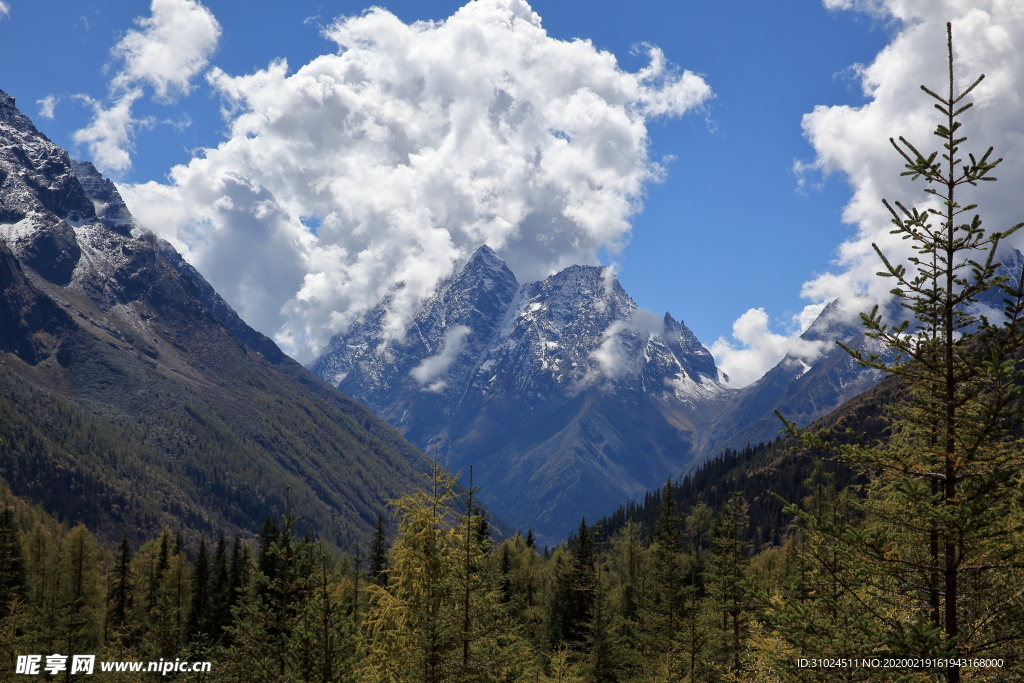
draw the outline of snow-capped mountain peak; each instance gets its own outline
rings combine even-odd
[[[529,517],[551,518],[552,529],[583,514],[599,514],[609,500],[622,500],[663,482],[686,464],[693,455],[688,444],[696,426],[707,420],[729,393],[710,354],[682,322],[639,308],[607,267],[573,265],[543,280],[521,284],[493,250],[484,245],[468,258],[418,309],[399,337],[387,337],[384,327],[389,301],[385,299],[346,332],[333,338],[328,351],[310,369],[377,411],[427,452],[435,452],[453,469],[476,463],[478,481],[496,483],[485,496],[490,507],[513,524]],[[563,469],[557,478],[538,480],[539,472],[556,466]],[[626,429],[610,426],[629,413],[638,415]],[[577,487],[608,489],[610,498]],[[534,503],[515,502],[524,494]],[[544,498],[558,489],[557,501]]]

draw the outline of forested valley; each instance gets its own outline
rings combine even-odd
[[[781,441],[710,461],[696,475],[712,482],[711,491],[726,489],[717,509],[702,501],[684,507],[691,477],[592,527],[582,522],[576,534],[555,549],[536,547],[530,532],[496,542],[470,491],[458,489],[455,479],[437,468],[422,492],[399,498],[381,518],[371,546],[337,558],[311,535],[295,535],[296,516],[268,517],[258,538],[251,542],[220,537],[183,549],[181,536],[169,529],[134,550],[126,537],[116,548],[102,548],[86,527],[65,528],[30,506],[6,506],[0,516],[0,588],[6,597],[0,624],[0,646],[9,672],[18,654],[95,654],[98,661],[211,661],[210,673],[169,674],[178,680],[253,681],[568,681],[756,680],[797,655],[769,624],[773,600],[808,590],[814,582],[797,533],[754,554],[746,536],[762,533],[751,523],[740,483],[754,475],[758,461],[787,456]],[[818,463],[806,483],[809,500],[837,499],[836,478]],[[111,680],[138,680],[139,674],[107,672]],[[79,680],[64,670],[55,679]]]
[[[589,526],[584,519],[571,539],[555,548],[537,547],[530,531],[497,541],[474,496],[438,467],[420,492],[397,499],[381,515],[371,544],[340,557],[309,533],[299,536],[291,509],[277,519],[268,516],[257,539],[202,539],[197,546],[183,547],[181,535],[168,528],[136,549],[125,539],[115,548],[104,548],[83,525],[70,529],[4,491],[6,503],[0,515],[0,591],[5,597],[0,626],[0,655],[10,673],[18,655],[94,654],[97,662],[143,662],[143,673],[95,670],[107,680],[367,682],[516,681],[548,682],[936,680],[934,670],[893,670],[859,665],[899,650],[878,641],[859,651],[847,647],[852,633],[860,631],[842,608],[848,578],[836,573],[843,547],[823,541],[821,530],[807,526],[807,515],[862,518],[865,498],[855,471],[803,449],[791,438],[723,454],[674,484]],[[971,680],[1005,680],[1020,662],[1017,642],[995,644],[986,654],[1006,658],[1001,668],[975,669]],[[831,428],[871,419],[893,395],[888,383],[851,408]],[[148,662],[211,662],[210,672],[145,673]],[[816,655],[857,660],[841,668],[799,667],[799,661]],[[66,668],[49,677],[39,665],[44,679],[88,680]],[[782,505],[787,496],[799,499],[799,513]],[[784,495],[755,495],[765,484]],[[823,551],[835,553],[832,565],[821,562]],[[39,676],[15,675],[12,680],[38,680]]]

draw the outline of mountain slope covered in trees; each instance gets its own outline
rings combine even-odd
[[[282,513],[286,486],[296,514],[330,544],[345,548],[357,539],[367,540],[385,500],[417,487],[429,462],[391,427],[284,355],[271,340],[251,329],[172,248],[135,223],[112,184],[87,163],[77,163],[35,129],[6,94],[0,93],[0,390],[0,472],[15,493],[40,504],[68,524],[85,523],[108,540],[118,540],[124,530],[136,542],[170,524],[192,538],[218,530],[254,533],[267,515]]]

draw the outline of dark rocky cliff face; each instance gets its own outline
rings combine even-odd
[[[72,229],[64,219],[75,221],[95,220],[94,208],[73,173],[69,156],[35,129],[31,122],[15,108],[13,99],[0,91],[0,123],[6,131],[4,145],[0,149],[0,194],[3,198],[0,214],[0,223],[10,226],[2,236],[14,253],[50,282],[61,285],[67,285],[81,256],[81,251]]]
[[[0,241],[0,318],[4,323],[0,328],[0,351],[14,355],[29,365],[36,365],[50,355],[36,335],[43,334],[53,337],[59,336],[62,331],[73,329],[74,323],[70,316],[50,299],[41,295],[28,284],[20,263],[6,245]]]
[[[283,354],[273,341],[249,327],[175,250],[137,224],[112,183],[87,162],[75,162],[37,130],[6,94],[0,92],[0,363],[0,410],[6,421],[0,425],[0,471],[14,491],[72,523],[84,521],[115,541],[125,529],[134,537],[150,536],[167,523],[188,533],[255,532],[265,516],[283,511],[285,487],[290,486],[294,509],[329,542],[340,546],[368,537],[386,500],[419,485],[428,461],[388,425]],[[93,429],[110,448],[83,453],[79,431]],[[35,422],[57,415],[72,416],[68,429],[53,430]]]

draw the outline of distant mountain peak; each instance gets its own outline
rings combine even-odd
[[[478,264],[497,269],[507,268],[507,265],[490,246],[484,243],[474,251],[469,260],[470,263]]]
[[[846,339],[861,332],[863,328],[859,318],[859,308],[852,306],[852,302],[839,298],[835,298],[826,305],[807,329],[799,337],[805,340],[833,342],[838,339]]]
[[[427,452],[434,452],[456,471],[474,463],[488,506],[513,524],[528,523],[536,532],[557,535],[565,524],[577,524],[580,515],[596,515],[612,500],[621,501],[672,476],[692,457],[688,436],[729,392],[721,383],[713,358],[684,324],[667,315],[662,318],[638,307],[607,266],[572,265],[539,281],[521,283],[492,248],[484,244],[455,269],[417,309],[400,338],[385,341],[383,325],[387,301],[380,303],[348,331],[333,338],[328,351],[310,367],[317,374],[366,403]]]
[[[777,437],[782,426],[775,410],[803,427],[871,387],[883,378],[883,372],[861,367],[856,361],[835,344],[840,341],[852,348],[871,353],[884,353],[879,343],[865,336],[859,321],[859,299],[835,299],[827,304],[785,357],[756,382],[736,392],[733,401],[701,436],[700,449],[703,457],[714,455],[726,448],[739,449],[747,445],[770,441]]]

